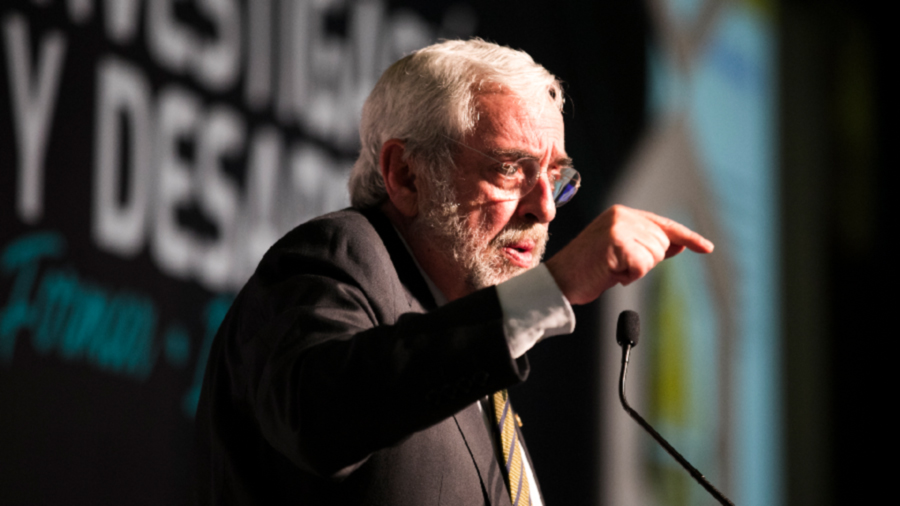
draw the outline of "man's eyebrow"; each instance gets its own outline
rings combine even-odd
[[[516,160],[523,158],[532,158],[536,159],[541,158],[529,152],[517,149],[498,149],[487,152],[489,155],[495,158],[502,158]],[[573,165],[573,159],[566,156],[554,159],[552,163],[553,165],[561,167],[569,167]]]
[[[522,150],[516,149],[493,149],[486,153],[495,158],[503,158],[515,160],[523,158],[538,158],[531,153]]]
[[[554,160],[553,164],[560,167],[572,167],[574,163],[573,159],[567,156],[565,157],[561,157]]]

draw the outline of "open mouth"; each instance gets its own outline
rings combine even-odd
[[[506,255],[514,265],[525,268],[529,268],[533,266],[533,257],[534,243],[531,241],[520,241],[514,243],[505,245],[502,249]]]

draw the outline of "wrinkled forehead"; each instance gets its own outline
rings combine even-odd
[[[537,149],[545,149],[547,144],[555,144],[557,150],[564,151],[564,124],[562,114],[549,94],[526,98],[501,88],[480,92],[475,98],[476,115],[473,135],[483,140],[495,138],[499,141],[525,144]]]

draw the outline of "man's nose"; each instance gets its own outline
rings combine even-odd
[[[525,217],[529,217],[539,223],[548,223],[555,218],[556,210],[556,206],[553,194],[553,187],[545,170],[539,175],[534,187],[527,193],[520,198],[518,209],[519,214]]]

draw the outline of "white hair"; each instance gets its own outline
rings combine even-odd
[[[500,89],[513,94],[531,104],[552,104],[561,111],[563,106],[563,96],[560,81],[526,53],[475,38],[467,41],[455,40],[441,42],[421,49],[397,61],[384,72],[364,104],[360,129],[361,151],[351,173],[348,186],[352,205],[358,208],[372,207],[381,203],[387,196],[380,168],[380,154],[382,146],[388,139],[402,139],[405,143],[405,157],[420,161],[435,185],[445,181],[457,147],[453,140],[459,140],[474,130],[478,118],[477,99],[479,94]]]

